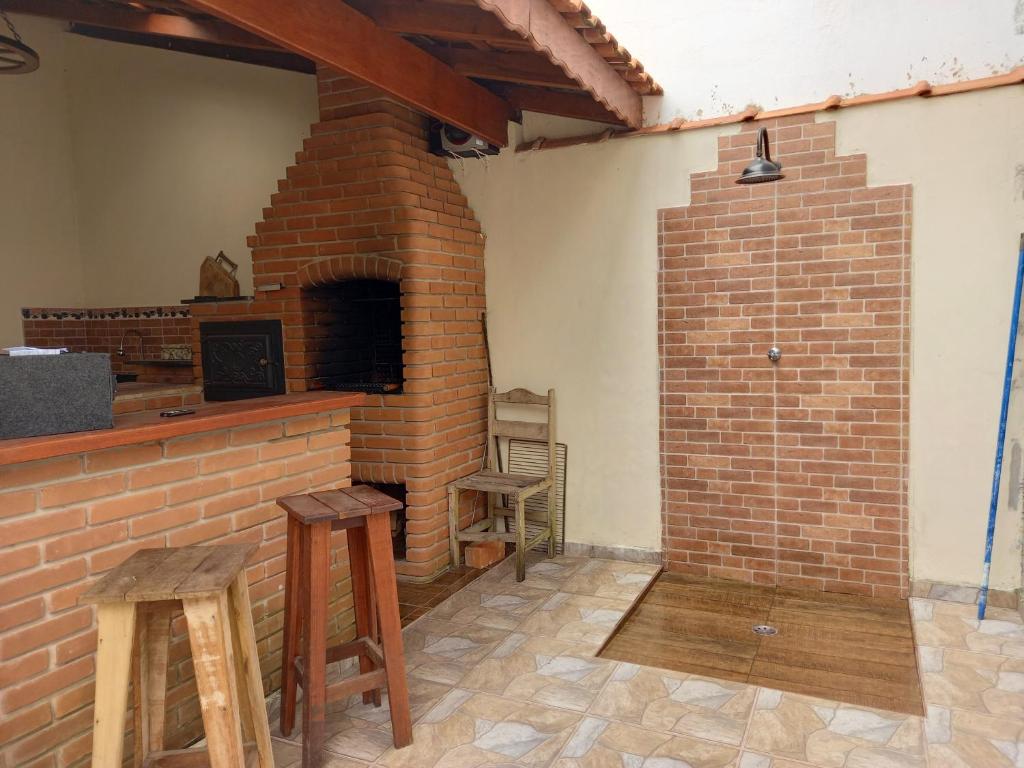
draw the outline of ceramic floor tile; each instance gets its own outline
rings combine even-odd
[[[507,585],[478,579],[431,609],[427,616],[434,619],[446,619],[457,623],[482,625],[496,629],[515,630],[523,620],[552,595],[551,591],[531,588],[520,585]]]
[[[920,646],[918,652],[926,703],[1004,717],[1024,718],[1024,659],[1012,658],[952,649],[945,649]]]
[[[658,768],[733,768],[737,766],[738,751],[734,748],[693,738],[643,729],[636,726],[588,716],[582,721],[554,764],[554,768],[621,768],[630,766]]]
[[[750,751],[742,751],[740,758],[738,768],[807,768],[809,764],[801,762]]]
[[[275,768],[291,768],[301,762],[301,749],[300,745],[292,742],[276,738],[272,740],[272,746]]]
[[[456,688],[452,690],[415,725],[413,730],[414,746],[401,750],[389,749],[379,760],[379,764],[393,768],[509,768],[516,765],[525,768],[539,768],[550,765],[572,734],[582,716],[568,711]]]
[[[329,705],[324,726],[325,737],[324,748],[328,753],[371,763],[392,745],[392,736],[388,696],[385,690],[380,707],[362,703],[360,694]],[[408,679],[411,717],[414,721],[432,708],[450,689],[445,685],[411,676]],[[301,744],[301,702],[296,726],[292,739]]]
[[[660,567],[648,564],[596,559],[589,559],[567,579],[560,590],[577,594],[619,599],[634,600],[641,594],[660,571]]]
[[[463,624],[424,617],[403,631],[407,674],[449,685],[454,685],[490,653],[508,636],[508,631],[472,624]]]
[[[929,768],[1020,768],[1024,763],[1024,721],[1018,718],[1000,718],[936,706],[929,706],[925,729],[928,746]]]
[[[547,637],[513,633],[498,646],[487,658],[480,662],[460,681],[459,686],[516,699],[523,699],[582,712],[588,708],[613,671],[614,663],[593,657],[592,647]]]
[[[333,754],[324,749],[320,768],[371,768],[370,764],[365,762]],[[302,768],[301,755],[301,750],[299,750],[299,756],[291,762],[275,762],[275,768]]]
[[[922,721],[919,717],[869,709],[762,688],[758,693],[744,746],[751,751],[786,759],[801,761],[824,768],[925,768]]]
[[[619,663],[606,686],[590,709],[591,714],[641,726],[654,730],[690,735],[737,746],[741,743],[757,690],[747,685],[654,669],[633,664]]]
[[[518,631],[528,634],[540,635],[593,645],[595,652],[610,635],[619,621],[631,606],[631,601],[559,592],[549,593],[546,600],[518,626]]]
[[[584,558],[560,556],[549,558],[542,554],[530,551],[527,558],[526,580],[520,584],[528,587],[558,591],[576,572],[591,560]],[[495,573],[484,577],[488,581],[505,584],[516,584],[513,558],[513,568],[506,567]]]
[[[977,606],[913,598],[911,602],[916,642],[920,645],[957,649],[1024,658],[1024,623],[1016,612],[997,608],[987,608],[985,621],[977,620]]]

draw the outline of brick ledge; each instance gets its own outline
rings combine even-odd
[[[274,420],[364,405],[365,395],[358,393],[314,391],[239,401],[196,405],[196,414],[168,419],[153,411],[115,416],[115,426],[111,429],[26,438],[0,440],[0,466],[16,464],[71,454],[141,443]]]

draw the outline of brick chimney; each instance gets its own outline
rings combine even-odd
[[[447,485],[452,480],[480,468],[486,439],[486,365],[482,326],[484,308],[484,237],[445,160],[428,152],[428,120],[377,90],[325,69],[318,70],[320,119],[285,174],[248,243],[252,250],[255,286],[281,285],[279,289],[257,290],[253,301],[193,305],[193,343],[198,353],[200,321],[239,319],[280,319],[283,325],[286,382],[289,393],[319,388],[318,358],[333,327],[323,298],[331,286],[354,280],[395,282],[400,290],[403,384],[400,392],[368,395],[367,406],[352,411],[352,481],[405,486],[405,559],[396,563],[401,576],[428,579],[448,566]],[[468,498],[463,525],[480,500]]]

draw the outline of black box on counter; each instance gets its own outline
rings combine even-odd
[[[17,438],[111,428],[113,424],[113,406],[114,384],[109,353],[66,353],[57,355],[0,356],[0,439]]]

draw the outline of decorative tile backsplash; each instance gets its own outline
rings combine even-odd
[[[22,308],[21,313],[24,320],[105,320],[143,318],[147,319],[156,318],[190,318],[190,311],[188,307],[176,306],[144,306],[138,307],[104,308],[40,308],[36,307]]]
[[[191,382],[194,376],[191,367],[143,366],[127,365],[128,360],[160,360],[165,357],[164,348],[191,344],[191,320],[189,308],[178,305],[88,308],[62,307],[31,307],[22,309],[24,343],[29,346],[52,347],[66,347],[71,351],[101,352],[110,354],[114,371],[137,371],[141,382]],[[116,355],[123,336],[126,353],[124,357]],[[143,339],[132,333],[124,338],[125,331],[139,331]]]

